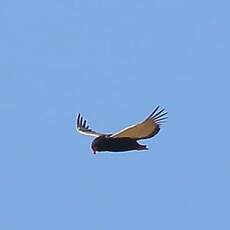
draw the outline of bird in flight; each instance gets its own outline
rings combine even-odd
[[[96,132],[89,128],[85,119],[79,113],[76,120],[76,128],[79,133],[86,135],[95,137],[92,143],[91,147],[95,155],[97,151],[100,152],[104,151],[117,152],[121,152],[133,150],[148,150],[147,146],[139,144],[137,141],[143,139],[147,139],[152,137],[156,135],[160,130],[160,125],[167,119],[165,109],[160,110],[158,105],[153,112],[143,121],[139,123],[130,126],[112,134],[108,134]]]

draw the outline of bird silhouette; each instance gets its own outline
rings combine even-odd
[[[137,142],[138,140],[151,138],[157,134],[160,130],[160,125],[167,120],[165,109],[160,109],[158,105],[153,112],[143,121],[139,123],[130,126],[112,134],[100,133],[93,130],[89,128],[85,119],[79,113],[76,120],[76,128],[79,133],[90,136],[97,137],[93,141],[91,145],[94,155],[97,151],[100,152],[104,151],[117,152],[121,152],[133,150],[148,150],[147,145],[142,145]]]

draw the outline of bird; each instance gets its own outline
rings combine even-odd
[[[100,133],[95,131],[90,128],[86,121],[80,113],[78,115],[76,118],[76,122],[75,126],[77,131],[81,134],[91,136],[96,138],[92,141],[91,148],[94,155],[98,152],[102,152],[106,151],[111,152],[122,152],[134,150],[148,150],[147,145],[138,144],[137,140],[148,139],[154,137],[160,130],[160,125],[167,120],[167,113],[164,108],[160,110],[160,106],[157,106],[151,114],[145,119],[143,121],[127,127],[117,132],[108,134],[104,133]]]

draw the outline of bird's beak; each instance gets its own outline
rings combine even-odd
[[[96,154],[96,150],[93,150],[93,154]]]

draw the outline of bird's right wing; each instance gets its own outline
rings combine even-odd
[[[79,112],[77,119],[76,117],[76,129],[79,133],[90,136],[97,137],[104,135],[108,135],[106,134],[96,132],[89,128],[89,124],[88,126],[85,119],[83,119],[83,118],[80,114]]]
[[[162,110],[158,111],[159,107],[158,105],[156,108],[143,122],[132,125],[115,133],[110,136],[113,138],[121,138],[126,137],[131,138],[137,140],[150,138],[154,136],[158,133],[160,129],[160,124],[168,117],[164,116],[168,113],[167,112],[163,113],[165,109],[160,109]]]

